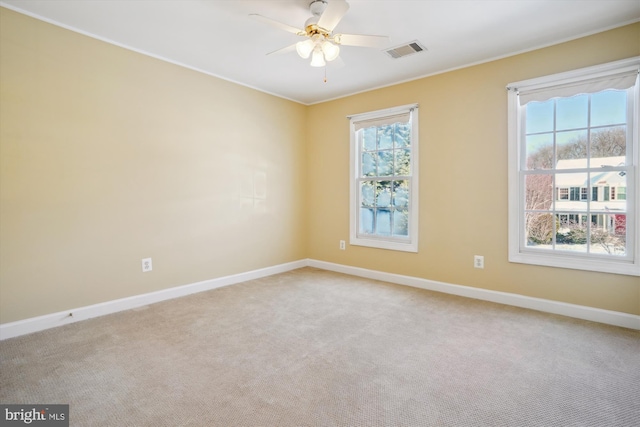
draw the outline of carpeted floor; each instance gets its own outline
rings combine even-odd
[[[0,403],[69,403],[71,426],[560,426],[640,426],[640,332],[308,268],[281,274],[0,342]]]

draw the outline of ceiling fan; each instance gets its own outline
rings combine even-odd
[[[314,0],[308,5],[313,16],[307,20],[303,29],[299,29],[264,16],[257,14],[249,15],[253,18],[305,38],[305,40],[267,54],[285,53],[295,49],[301,58],[307,59],[311,56],[311,66],[316,67],[326,66],[326,62],[335,60],[338,56],[340,51],[339,45],[366,47],[383,47],[388,41],[388,36],[372,35],[338,34],[333,34],[334,29],[349,9],[348,3],[344,0]]]

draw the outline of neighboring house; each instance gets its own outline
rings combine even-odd
[[[591,212],[591,223],[597,227],[612,231],[619,235],[626,233],[626,177],[624,172],[616,171],[597,172],[557,173],[555,189],[555,207],[562,224],[586,224],[587,218],[587,211]],[[625,156],[591,158],[591,165],[587,165],[587,159],[576,159],[558,160],[556,170],[562,170],[624,166],[625,162]]]

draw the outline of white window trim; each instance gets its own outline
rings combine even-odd
[[[418,252],[418,236],[419,202],[418,197],[419,175],[418,159],[419,153],[418,112],[418,104],[411,104],[354,115],[348,116],[350,120],[350,244],[375,248],[411,252]],[[411,112],[411,157],[410,161],[411,181],[409,200],[409,239],[401,240],[383,237],[359,237],[357,232],[359,225],[358,221],[359,215],[359,192],[356,186],[359,172],[359,148],[357,143],[354,122],[379,118]]]
[[[638,175],[639,160],[640,92],[640,84],[637,79],[629,101],[633,106],[633,113],[628,123],[632,127],[631,142],[628,146],[627,158],[631,165],[627,179],[634,185],[633,192],[627,191],[627,231],[630,238],[627,249],[631,253],[629,258],[621,259],[563,252],[544,253],[538,250],[524,248],[523,201],[519,190],[521,186],[519,169],[521,165],[521,148],[520,139],[523,127],[522,118],[519,110],[518,89],[535,89],[560,83],[564,84],[582,81],[592,77],[612,74],[616,72],[640,67],[640,56],[609,63],[558,74],[512,83],[507,86],[508,92],[508,185],[509,203],[508,207],[509,229],[509,262],[520,263],[629,275],[640,276],[640,186]]]

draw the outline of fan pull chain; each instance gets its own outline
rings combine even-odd
[[[325,72],[324,79],[324,83],[327,83],[327,68],[325,65],[324,70],[324,74]]]

